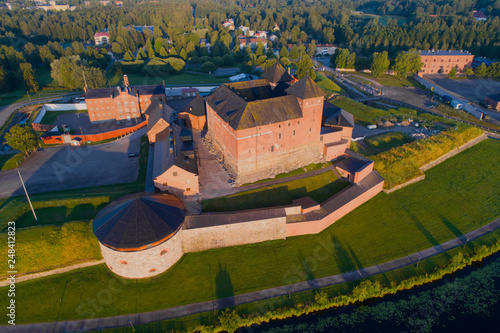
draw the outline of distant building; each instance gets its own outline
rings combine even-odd
[[[257,31],[254,36],[257,38],[262,38],[267,39],[267,32],[265,31]]]
[[[267,40],[263,38],[242,37],[241,37],[239,39],[239,44],[240,48],[245,48],[249,45],[252,49],[257,47],[260,40],[266,49],[267,47]]]
[[[337,46],[333,44],[319,44],[318,43],[316,52],[319,54],[326,55],[332,55],[334,54],[336,49],[337,49]]]
[[[230,29],[228,30],[235,30],[234,20],[231,17],[230,19],[224,22],[223,23],[223,27],[226,27]]]
[[[458,71],[462,71],[466,68],[471,67],[474,56],[469,51],[447,50],[430,50],[428,51],[421,51],[421,58],[423,65],[421,69],[418,73],[418,75],[429,74],[448,74],[453,67]]]
[[[280,31],[280,30],[279,26],[276,22],[275,25],[273,29],[273,31]]]
[[[47,11],[62,11],[70,9],[70,8],[69,4],[56,4],[56,2],[54,1],[49,1],[49,4],[39,5],[35,8],[40,9]]]
[[[476,57],[473,59],[472,66],[470,67],[475,68],[481,65],[481,64],[485,64],[487,67],[494,63],[495,63],[495,61],[487,58],[481,57]]]
[[[278,37],[278,36],[274,34],[272,34],[269,36],[269,40],[274,41],[279,38]]]
[[[135,120],[140,120],[142,116],[146,111],[153,101],[161,100],[165,98],[165,88],[161,85],[130,86],[127,75],[124,75],[124,86],[94,89],[90,89],[86,91],[86,102],[89,116],[91,123],[96,123],[110,121],[118,121],[116,122]]]
[[[107,32],[96,32],[94,36],[95,45],[99,45],[108,44],[109,42],[109,33]]]
[[[473,12],[473,17],[474,17],[476,21],[485,21],[487,20],[487,16],[485,15],[483,11],[479,11],[475,10]]]
[[[490,95],[485,98],[485,101],[489,106],[495,110],[500,111],[500,93],[492,95]]]

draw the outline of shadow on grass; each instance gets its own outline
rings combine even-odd
[[[450,221],[445,217],[441,215],[441,219],[444,224],[457,238],[461,238],[464,237],[464,234]]]
[[[234,298],[234,289],[230,275],[230,274],[226,267],[219,264],[218,271],[215,280],[215,292],[216,302],[220,305],[227,307],[231,307],[235,305]]]
[[[438,244],[440,244],[437,240],[424,226],[419,219],[406,208],[403,208],[411,219],[412,219],[415,225],[419,230],[425,237],[431,245],[435,247],[440,245]]]
[[[303,270],[305,274],[306,280],[311,287],[315,287],[314,286],[311,282],[315,279],[315,276],[313,272],[317,267],[318,263],[314,258],[310,257],[306,258],[303,254],[302,251],[299,251],[299,259]],[[309,262],[308,258],[314,259]]]

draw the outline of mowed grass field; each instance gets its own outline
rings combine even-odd
[[[388,261],[438,244],[457,237],[492,221],[500,216],[500,188],[495,185],[500,177],[500,154],[500,141],[489,139],[455,156],[426,172],[426,179],[390,194],[381,193],[319,234],[295,237],[283,240],[187,254],[168,271],[153,279],[143,280],[125,280],[117,277],[104,265],[97,266],[17,284],[16,305],[24,310],[16,315],[17,323],[57,321],[69,319],[83,319],[149,311],[223,297],[335,274]],[[309,259],[319,255],[315,265]],[[0,288],[0,293],[5,294],[8,288]]]
[[[218,198],[202,200],[202,210],[205,212],[212,212],[242,210],[285,205],[291,204],[293,200],[307,196],[319,203],[324,201],[350,184],[348,182],[339,180],[333,171],[328,171],[319,175],[275,185],[269,186],[255,190],[247,191],[228,196]]]
[[[90,222],[72,222],[59,226],[46,226],[17,230],[16,235],[16,266],[17,276],[24,274],[33,273],[88,261],[99,260],[102,258],[97,240],[93,234]],[[6,278],[8,270],[6,259],[0,266],[1,271],[0,278]],[[7,258],[9,248],[3,245],[0,249],[0,255]],[[0,233],[0,240],[3,244],[7,244],[7,233]]]

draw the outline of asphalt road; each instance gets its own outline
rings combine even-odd
[[[17,171],[20,171],[29,194],[81,188],[131,182],[136,180],[138,173],[138,158],[129,158],[128,153],[138,153],[140,149],[140,138],[147,130],[144,128],[130,135],[116,140],[110,143],[94,146],[79,147],[63,146],[46,148],[42,151],[35,152],[17,168],[5,171],[0,171],[0,197],[24,195]]]

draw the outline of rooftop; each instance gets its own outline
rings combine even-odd
[[[99,212],[93,222],[93,232],[101,244],[119,250],[137,250],[150,245],[154,246],[171,237],[181,226],[184,221],[185,213],[185,208],[183,202],[178,198],[171,194],[166,194],[134,193],[126,196],[112,202]]]
[[[280,61],[276,61],[273,65],[268,68],[262,75],[262,78],[272,83],[285,82],[289,82],[293,80],[291,76],[287,71],[279,62]]]
[[[302,99],[308,99],[318,97],[324,97],[325,95],[324,91],[307,75],[298,81],[289,88],[285,90],[289,95],[293,95]]]
[[[182,112],[186,112],[193,115],[198,116],[202,116],[206,115],[206,110],[204,98],[199,95],[197,95],[182,111]]]
[[[129,94],[133,96],[142,95],[162,95],[166,92],[162,85],[139,85],[141,86],[118,87],[112,87],[93,89],[89,89],[86,93],[86,99],[109,98],[109,97],[114,98],[120,95],[120,92]]]
[[[428,50],[424,51],[419,51],[421,52],[421,56],[472,56],[472,55],[469,51],[459,50]]]
[[[324,102],[323,113],[323,121],[324,125],[335,126],[350,127],[354,127],[354,119],[352,115],[348,112],[328,102]]]

